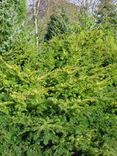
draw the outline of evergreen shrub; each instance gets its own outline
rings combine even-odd
[[[39,58],[32,64],[36,66],[38,63],[38,68],[31,68],[27,66],[23,69],[16,63],[12,63],[13,60],[6,60],[2,55],[0,58],[0,131],[0,155],[7,156],[21,156],[25,155],[30,156],[75,156],[97,156],[101,155],[106,156],[116,156],[117,150],[117,94],[116,89],[117,91],[117,43],[113,36],[105,33],[102,29],[94,29],[96,30],[83,31],[79,34],[73,35],[65,35],[61,37],[56,37],[49,41],[49,43],[45,43],[39,54],[35,54],[34,58]],[[20,58],[20,53],[16,56]]]

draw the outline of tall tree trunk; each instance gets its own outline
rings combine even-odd
[[[39,46],[39,32],[38,28],[39,30],[38,25],[38,17],[40,2],[40,0],[33,0],[33,13],[34,17],[35,31],[35,37],[36,47],[38,50]]]

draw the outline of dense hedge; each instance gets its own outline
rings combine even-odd
[[[22,70],[21,65],[15,63],[19,56],[21,62],[23,56],[30,57],[26,54],[31,53],[31,49],[27,48],[27,52],[23,54],[17,53],[17,57],[13,57],[12,61],[10,57],[3,55],[0,59],[0,127],[0,155],[7,156],[21,156],[25,155],[30,156],[64,156],[97,156],[101,155],[106,156],[116,156],[117,150],[117,91],[116,93],[117,87],[117,44],[112,34],[106,33],[101,29],[94,29],[96,30],[84,31],[75,35],[70,35],[54,38],[43,46],[39,54],[34,54],[35,60],[28,59],[28,65],[26,64]]]

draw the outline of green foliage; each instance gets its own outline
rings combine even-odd
[[[17,31],[18,27],[18,23],[20,23],[22,18],[24,17],[26,12],[25,11],[25,1],[23,0],[23,1],[7,0],[2,0],[4,1],[0,2],[0,53],[2,53],[6,51],[11,48],[11,45],[18,30]]]
[[[26,0],[6,0],[6,2],[10,5],[14,5],[14,8],[17,13],[17,17],[18,21],[22,21],[22,18],[23,20],[26,14]]]
[[[35,40],[33,33],[32,35],[32,30],[29,26],[27,30],[27,28],[26,24],[22,25],[17,33],[14,37],[14,40],[12,42],[12,47],[8,52],[4,53],[2,53],[2,58],[3,56],[4,60],[11,64],[15,64],[19,66],[22,70],[27,67],[31,69],[31,68],[35,67],[36,69],[34,61],[35,62],[36,60],[34,59],[37,59],[35,55],[36,53],[35,44],[34,40]]]
[[[109,26],[116,28],[117,26],[117,4],[112,1],[114,0],[100,0],[100,2],[98,6],[98,8],[96,12],[97,22],[98,24],[102,23],[100,24],[105,24],[107,28],[108,27],[111,27]]]
[[[45,43],[41,49],[39,54],[33,53],[35,50],[27,44],[24,46],[22,39],[25,44],[27,39],[25,33],[19,35],[16,45],[11,53],[5,54],[0,57],[0,127],[0,155],[7,156],[20,156],[24,155],[31,156],[64,156],[72,156],[76,155],[87,156],[97,156],[101,155],[106,156],[116,156],[117,150],[117,94],[116,90],[117,88],[117,43],[112,34],[104,33],[106,32],[98,28],[93,30],[85,31],[84,30],[77,34],[67,35],[60,37],[56,37],[49,41],[49,43]],[[25,58],[27,60],[23,68],[19,62]]]
[[[8,2],[4,0],[5,1],[0,2],[1,3],[0,6],[0,24],[1,22],[0,27],[0,53],[4,51],[6,47],[6,49],[7,49],[10,43],[9,43],[12,39],[12,35],[14,31],[14,26],[16,23],[16,12],[14,10],[14,6],[13,4],[11,5],[10,6]]]
[[[52,37],[66,33],[68,29],[68,19],[64,11],[64,10],[59,14],[61,15],[53,14],[50,18],[50,23],[49,21],[47,32],[45,36],[45,40],[49,40],[53,38]]]
[[[94,28],[95,23],[95,19],[94,18],[87,10],[83,9],[81,9],[81,11],[79,13],[79,24],[81,29],[84,30],[88,30],[92,28],[93,26]]]
[[[16,1],[17,8],[18,16],[18,20],[21,21],[26,17],[26,0],[19,0],[18,2]]]

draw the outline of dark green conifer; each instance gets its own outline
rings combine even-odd
[[[66,15],[64,10],[63,9],[61,13],[60,14],[60,15],[53,14],[50,18],[50,23],[49,21],[47,32],[45,36],[45,40],[49,40],[53,37],[58,35],[63,34],[66,32],[67,32],[68,28],[68,19]]]

